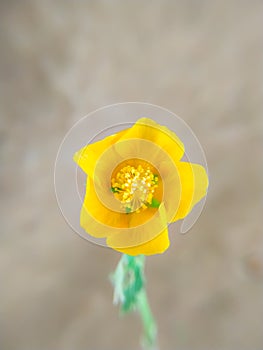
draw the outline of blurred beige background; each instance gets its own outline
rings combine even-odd
[[[173,237],[171,249],[163,255],[147,258],[148,292],[153,311],[158,321],[160,350],[259,350],[263,348],[261,299],[263,270],[262,263],[262,214],[260,206],[260,169],[261,127],[260,118],[262,39],[262,1],[118,1],[6,1],[0,1],[0,80],[1,152],[0,179],[1,208],[0,258],[1,278],[1,316],[0,350],[30,350],[139,349],[140,322],[135,314],[120,320],[117,308],[112,306],[112,288],[108,280],[108,273],[113,271],[119,258],[119,253],[89,243],[73,233],[64,220],[57,206],[53,185],[53,168],[57,150],[66,132],[78,119],[97,108],[112,103],[127,101],[140,101],[153,103],[168,108],[183,118],[193,129],[205,150],[210,173],[210,190],[205,209],[196,224],[187,235]]]

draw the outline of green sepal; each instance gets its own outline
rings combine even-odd
[[[153,198],[151,204],[148,206],[154,208],[159,208],[160,204],[160,202],[155,198]]]
[[[125,211],[127,215],[128,214],[132,212],[132,209],[128,207],[125,207]]]
[[[122,191],[122,189],[118,187],[111,187],[111,191],[114,193],[120,193],[118,192]]]
[[[156,184],[158,184],[159,179],[157,174],[154,174],[154,177],[153,182]]]

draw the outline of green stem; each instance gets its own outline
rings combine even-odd
[[[139,315],[140,315],[143,327],[143,334],[142,345],[145,350],[157,350],[157,327],[152,313],[149,304],[145,288],[144,268],[145,258],[143,255],[133,257],[128,255],[123,254],[111,279],[114,286],[114,304],[121,304],[121,313],[127,313],[133,311],[138,311]]]
[[[144,289],[139,293],[137,301],[138,312],[139,311],[143,326],[144,333],[143,334],[142,344],[145,349],[157,350],[157,327],[152,313],[149,304],[146,292]]]

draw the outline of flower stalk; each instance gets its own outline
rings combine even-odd
[[[123,254],[118,264],[114,273],[112,274],[111,279],[114,289],[113,304],[120,304],[121,315],[129,312],[136,311],[139,313],[142,322],[143,330],[143,335],[141,343],[144,350],[157,350],[157,327],[149,304],[145,287],[145,278],[144,273],[145,259],[145,255],[133,256]]]

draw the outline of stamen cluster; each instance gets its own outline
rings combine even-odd
[[[139,212],[143,209],[145,209],[152,204],[153,196],[155,190],[158,186],[158,175],[153,174],[149,166],[145,168],[140,165],[136,167],[128,165],[122,168],[116,175],[116,178],[112,178],[111,183],[113,192],[115,196],[122,204],[124,206],[127,213],[134,211]]]

